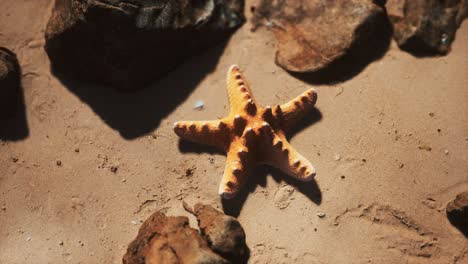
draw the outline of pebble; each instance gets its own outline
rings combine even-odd
[[[449,153],[449,152],[446,148],[444,151],[445,155],[448,155]]]
[[[318,212],[317,215],[318,217],[322,218],[326,216],[327,215],[323,212]]]
[[[417,147],[422,150],[431,151],[432,149],[430,146],[426,145],[421,145]]]
[[[112,166],[110,169],[112,173],[116,173],[118,171],[118,167],[116,166]]]
[[[56,163],[57,166],[61,166],[62,164],[63,163],[59,160],[57,160]]]
[[[404,163],[400,163],[399,166],[400,169],[404,167]]]
[[[131,222],[133,225],[137,225],[138,222],[136,220],[132,220]]]
[[[59,241],[59,245],[62,246],[64,245],[64,242],[63,241]]]
[[[334,160],[336,161],[340,161],[341,159],[341,155],[337,154],[334,155]]]
[[[25,239],[28,241],[31,241],[32,237],[31,239],[31,236],[29,236]]]
[[[126,179],[125,178],[121,180],[124,184],[126,181]]]
[[[194,109],[197,110],[201,110],[203,109],[205,104],[204,105],[204,101],[200,100],[198,100],[195,102]]]

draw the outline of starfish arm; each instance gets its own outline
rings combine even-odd
[[[218,121],[181,121],[174,123],[174,131],[180,138],[197,143],[209,145],[215,147],[219,149],[225,150],[228,144],[229,144],[227,134],[228,136],[226,123],[222,120]]]
[[[315,169],[311,163],[294,149],[287,141],[285,138],[281,138],[277,135],[273,133],[272,143],[265,145],[265,151],[270,154],[266,156],[266,160],[263,162],[279,169],[285,173],[301,181],[312,181],[316,173]]]
[[[317,94],[314,89],[310,89],[294,99],[280,106],[282,118],[282,126],[283,130],[288,131],[295,125],[303,118],[310,113],[314,106],[317,100]]]
[[[247,112],[252,113],[256,110],[256,105],[249,86],[245,78],[237,65],[232,65],[229,69],[227,75],[227,86],[230,108],[231,113],[239,113],[243,111]]]
[[[223,177],[219,187],[219,194],[222,198],[226,199],[230,199],[234,197],[246,183],[248,175],[252,174],[253,168],[253,157],[251,152],[249,152],[246,138],[242,136],[242,138],[232,143],[228,152],[226,160],[226,164]],[[244,135],[253,132],[251,129],[249,132],[244,133]]]

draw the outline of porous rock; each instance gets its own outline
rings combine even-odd
[[[0,119],[6,119],[12,117],[17,111],[20,100],[21,93],[20,80],[21,75],[20,70],[19,64],[15,54],[11,51],[4,47],[0,47]]]
[[[467,236],[468,236],[468,190],[457,195],[454,200],[448,203],[446,207],[446,211],[449,221]]]
[[[456,31],[459,27],[464,18],[468,17],[468,0],[388,0],[386,6],[391,21],[394,27],[394,37],[400,48],[408,51],[416,55],[435,54],[445,54],[449,52],[451,44],[454,40]]]
[[[201,236],[197,230],[189,227],[188,217],[168,217],[160,212],[156,212],[147,219],[140,228],[137,236],[128,247],[127,251],[123,258],[123,264],[176,264],[180,263],[193,264],[223,264],[229,262],[222,257],[212,251],[208,245],[208,242]]]
[[[55,72],[81,79],[90,80],[109,85],[121,90],[130,91],[143,87],[152,81],[162,77],[192,54],[199,53],[211,45],[224,39],[244,21],[242,0],[201,0],[197,1],[181,0],[168,1],[164,0],[57,0],[46,29],[46,43],[45,48],[51,60],[52,67]]]
[[[283,0],[277,1],[261,0],[255,9],[253,18],[254,30],[260,26],[264,26],[273,32],[277,40],[276,63],[281,67],[292,72],[316,72],[323,69],[344,56],[355,47],[361,45],[366,45],[386,19],[386,15],[380,1],[364,0],[332,1],[310,0],[288,1]]]

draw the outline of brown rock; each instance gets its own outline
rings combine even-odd
[[[467,17],[468,13],[468,0],[389,0],[386,5],[390,19],[394,26],[394,37],[400,47],[416,55],[433,54],[433,53],[446,54],[450,49],[451,44],[455,38],[455,34],[463,19]]]
[[[176,264],[180,263],[193,264],[223,264],[229,262],[210,250],[207,242],[206,242],[197,230],[189,227],[188,217],[167,217],[160,212],[156,212],[147,219],[140,228],[137,236],[133,242],[129,245],[126,253],[123,258],[123,264],[141,264],[145,263],[158,264]]]
[[[262,0],[256,9],[253,21],[254,29],[259,26],[265,26],[274,33],[277,41],[276,63],[288,71],[297,72],[315,72],[325,68],[341,58],[356,46],[365,45],[379,29],[379,25],[387,19],[383,8],[371,0],[327,1],[314,0],[286,1],[278,1]]]
[[[468,237],[468,191],[458,194],[455,199],[447,204],[446,210],[447,216],[450,222],[460,230],[464,235]]]
[[[0,119],[4,119],[12,117],[17,111],[19,106],[21,94],[20,79],[21,76],[19,64],[15,54],[6,48],[0,47]]]
[[[57,0],[46,30],[46,50],[50,58],[54,71],[81,79],[90,80],[109,85],[121,90],[129,91],[144,87],[152,81],[162,77],[192,54],[198,53],[210,46],[224,39],[244,21],[242,0],[228,0],[224,1],[204,0],[197,1],[179,0],[175,1],[157,0]]]
[[[248,257],[249,253],[245,240],[246,237],[243,229],[239,222],[233,217],[225,215],[208,205],[196,204],[193,209],[193,213],[197,218],[202,235],[207,239],[211,248],[216,252],[235,263],[245,262]]]

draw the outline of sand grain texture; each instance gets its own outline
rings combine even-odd
[[[0,5],[0,43],[16,53],[22,68],[22,77],[29,135],[20,141],[2,141],[0,145],[0,263],[118,263],[143,220],[156,210],[163,209],[169,215],[189,215],[181,206],[182,198],[190,204],[202,202],[221,207],[237,217],[244,229],[251,252],[250,263],[465,263],[468,257],[466,238],[447,221],[444,206],[459,193],[468,189],[468,21],[463,22],[450,51],[446,57],[416,58],[400,50],[394,42],[382,58],[373,62],[350,80],[336,85],[311,85],[291,76],[274,64],[274,37],[264,29],[251,32],[249,22],[237,31],[222,52],[215,50],[192,58],[163,80],[135,94],[122,95],[110,89],[99,89],[71,82],[64,84],[50,73],[50,64],[44,49],[44,31],[52,6],[49,0],[1,0]],[[180,144],[171,126],[177,120],[211,120],[229,114],[224,74],[231,64],[238,64],[248,77],[256,99],[262,105],[283,103],[313,86],[320,96],[316,106],[322,117],[307,124],[291,138],[291,144],[316,167],[316,182],[299,185],[271,169],[258,169],[258,182],[249,184],[249,192],[240,203],[222,204],[217,193],[226,158],[217,152],[195,150]],[[189,91],[181,94],[173,108],[162,108],[161,89],[169,91],[177,86]],[[192,109],[198,100],[203,100],[206,106],[200,111]],[[210,64],[214,69],[205,76],[197,73]],[[335,218],[341,215],[341,221],[335,226]],[[219,61],[212,59],[221,53]],[[431,151],[420,148],[428,145]],[[247,7],[246,15],[252,17]]]

